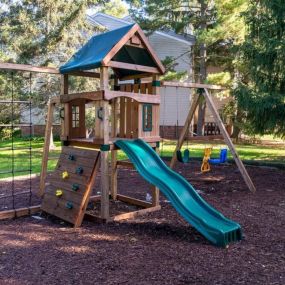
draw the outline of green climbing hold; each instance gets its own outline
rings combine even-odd
[[[72,209],[73,208],[73,204],[71,202],[67,202],[66,205],[67,210],[68,209]]]
[[[79,185],[75,183],[72,185],[72,190],[75,191],[79,190]]]
[[[69,154],[68,159],[72,161],[76,160],[75,159],[75,156],[73,154]]]
[[[76,168],[76,174],[82,174],[83,172],[83,168],[80,166]]]

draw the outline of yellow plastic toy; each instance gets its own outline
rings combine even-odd
[[[62,178],[65,179],[67,179],[69,176],[68,172],[66,171],[65,170],[62,174]]]
[[[204,155],[201,167],[201,172],[205,173],[206,172],[210,171],[210,167],[209,160],[211,155],[212,149],[213,148],[205,148],[204,153]]]
[[[57,197],[61,197],[63,195],[63,191],[61,189],[57,189],[56,191],[56,195]]]

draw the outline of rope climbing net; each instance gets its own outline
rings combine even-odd
[[[0,131],[1,135],[0,154],[0,212],[7,210],[15,210],[21,207],[31,207],[33,198],[32,187],[32,130],[33,126],[32,119],[32,74],[28,72],[28,75],[11,71],[9,72],[5,71],[0,73],[5,84],[1,84],[0,93]],[[25,137],[20,139],[20,134],[24,129]],[[24,179],[24,182],[18,178]]]

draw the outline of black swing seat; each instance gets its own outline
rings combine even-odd
[[[176,152],[177,160],[182,163],[189,163],[190,161],[190,151],[187,149],[185,149],[183,153],[183,154],[182,156],[182,151],[179,150]]]

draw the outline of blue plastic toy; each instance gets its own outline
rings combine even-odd
[[[221,149],[220,153],[220,157],[218,158],[209,159],[208,163],[209,162],[211,164],[215,165],[219,164],[224,163],[227,161],[227,149]]]

